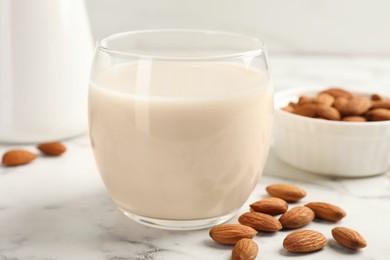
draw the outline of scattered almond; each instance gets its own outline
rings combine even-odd
[[[367,243],[361,234],[360,234],[356,231],[349,228],[343,227],[337,227],[332,229],[332,235],[335,240],[339,243],[345,247],[352,249],[358,249],[363,248],[367,246]]]
[[[47,155],[54,156],[58,156],[62,154],[66,151],[66,146],[59,142],[50,142],[52,143],[47,143],[39,144],[37,147],[41,152]]]
[[[339,221],[346,216],[346,215],[345,211],[341,208],[335,205],[329,203],[319,202],[314,202],[304,205],[309,208],[315,213],[315,217],[323,219],[328,221],[335,222]]]
[[[241,215],[238,220],[242,225],[245,225],[253,228],[258,231],[261,231],[274,232],[279,230],[283,228],[282,227],[281,223],[276,219],[270,215],[257,212],[248,212]]]
[[[371,96],[371,100],[376,101],[380,101],[385,100],[387,99],[382,96],[378,94],[374,94]]]
[[[232,253],[232,260],[254,260],[256,257],[258,253],[258,247],[255,241],[251,240],[253,239],[244,238],[244,239],[239,240],[234,247]]]
[[[287,229],[298,228],[304,226],[308,224],[314,219],[315,215],[315,214],[310,208],[303,206],[297,206],[284,213],[279,219],[280,223],[282,224],[283,228],[289,228]]]
[[[287,184],[273,184],[266,187],[266,191],[267,191],[269,195],[291,202],[296,202],[300,200],[304,197],[305,197],[307,192],[300,188],[293,185]]]
[[[291,252],[295,252],[299,253],[316,251],[321,249],[327,245],[328,241],[325,236],[321,233],[316,231],[310,230],[299,230],[293,232],[286,236],[283,242],[283,247],[287,250]]]
[[[271,215],[278,215],[283,213],[287,211],[288,207],[288,206],[287,202],[279,198],[268,198],[255,202],[250,205],[250,208],[256,212],[258,212]]]
[[[2,158],[2,164],[5,166],[16,166],[23,165],[29,163],[38,157],[37,156],[37,155],[29,151],[20,149],[14,149],[16,150],[11,150],[5,153]]]
[[[257,232],[256,230],[248,226],[243,225],[239,224],[223,224],[214,227],[210,230],[209,234],[212,239],[217,242],[223,244],[230,244],[234,245],[235,244],[240,240],[245,238],[249,238],[250,239],[256,236]]]

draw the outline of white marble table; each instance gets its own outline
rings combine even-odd
[[[124,260],[130,259],[149,260],[160,259],[164,260],[211,259],[229,259],[232,247],[219,245],[210,240],[207,230],[187,232],[178,232],[158,230],[142,226],[128,219],[118,211],[106,194],[94,163],[87,138],[84,136],[66,141],[69,151],[60,158],[40,158],[31,164],[14,168],[0,167],[0,260],[63,260],[67,259],[94,260]],[[248,202],[259,199],[265,195],[264,189],[266,185],[277,182],[285,182],[298,185],[307,190],[308,195],[302,203],[310,201],[327,201],[343,206],[349,215],[338,224],[358,229],[366,238],[369,245],[365,249],[355,252],[341,248],[331,239],[328,246],[322,250],[308,255],[299,255],[299,259],[354,259],[358,260],[379,259],[383,260],[390,259],[389,221],[390,217],[390,173],[369,178],[351,179],[318,176],[292,168],[275,158],[271,150],[264,176]],[[274,57],[272,64],[275,85],[279,88],[289,86],[326,85],[338,85],[381,86],[390,89],[390,59],[376,58],[352,58],[302,57]],[[287,253],[282,247],[282,242],[287,233],[284,231],[273,234],[261,234],[255,238],[260,248],[258,259],[297,259],[295,254]],[[327,237],[331,238],[330,230],[336,225],[318,221],[314,222],[305,227],[323,232]],[[12,146],[0,146],[0,155]],[[248,203],[239,212],[247,211]],[[16,146],[33,149],[33,146]],[[230,221],[237,222],[237,216]]]

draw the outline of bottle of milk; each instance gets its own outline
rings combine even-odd
[[[92,53],[92,40],[86,12],[84,2],[79,0],[36,0],[32,1],[16,0],[0,0],[0,143],[33,143],[61,139],[77,135],[83,133],[86,128],[86,106],[89,64]]]

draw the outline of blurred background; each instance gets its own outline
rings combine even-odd
[[[86,0],[93,36],[97,39],[116,32],[145,29],[170,28],[187,28],[230,31],[255,36],[266,41],[271,55],[276,54],[326,54],[349,55],[390,55],[390,1],[382,0],[340,0],[297,0],[293,1],[279,0],[247,0],[243,1],[225,0],[199,0],[195,1],[183,0]]]

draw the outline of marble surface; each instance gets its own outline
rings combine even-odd
[[[216,244],[208,236],[208,230],[185,232],[164,231],[145,227],[130,220],[118,211],[107,195],[95,166],[87,137],[83,136],[65,141],[69,151],[60,158],[41,157],[29,165],[12,168],[0,167],[0,260],[48,260],[83,259],[90,260],[122,260],[137,259],[141,260],[210,259],[230,259],[231,247]],[[235,223],[239,214],[247,211],[249,202],[263,198],[265,194],[265,186],[279,181],[298,185],[308,191],[308,196],[298,205],[311,201],[325,201],[341,205],[349,215],[337,225],[315,220],[305,228],[321,231],[330,239],[329,246],[318,252],[302,255],[288,253],[282,247],[282,241],[288,232],[284,231],[271,234],[260,233],[255,239],[259,246],[259,259],[327,259],[385,260],[390,258],[390,249],[388,220],[390,216],[390,173],[368,178],[348,179],[320,176],[298,170],[287,165],[277,159],[271,151],[264,176],[249,200],[230,222]],[[375,58],[323,57],[305,57],[284,56],[271,58],[275,87],[279,89],[292,86],[322,85],[377,86],[390,89],[390,59]],[[331,237],[330,229],[338,225],[354,228],[364,235],[369,244],[367,248],[356,252],[341,248]],[[13,147],[22,147],[34,150],[33,146],[8,146],[0,145],[0,154]]]

